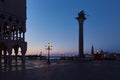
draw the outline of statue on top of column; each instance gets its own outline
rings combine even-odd
[[[79,14],[78,12],[79,17],[82,18],[86,19],[86,16],[84,15],[86,15],[84,10],[81,10]]]

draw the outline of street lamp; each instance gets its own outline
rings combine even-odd
[[[49,42],[48,44],[44,46],[46,47],[45,50],[48,50],[48,62],[46,63],[50,64],[50,50],[52,50],[51,46],[52,48],[52,46]]]

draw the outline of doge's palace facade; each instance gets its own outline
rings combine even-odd
[[[22,63],[25,63],[25,54],[27,50],[27,42],[25,40],[26,24],[26,0],[0,0],[0,63],[2,58],[3,58],[5,63],[11,63],[12,59],[12,54],[15,54],[15,60],[17,64],[18,51],[19,52],[21,52],[22,57],[21,60],[22,58]],[[20,49],[22,50],[19,51],[19,49]]]

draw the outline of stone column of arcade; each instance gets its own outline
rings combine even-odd
[[[7,65],[7,52],[5,48],[4,51],[4,64]]]
[[[9,71],[11,71],[12,59],[12,49],[10,49],[12,48],[8,49],[8,55],[9,53],[8,58]]]
[[[14,48],[15,52],[15,64],[16,68],[15,66],[16,70],[18,70],[18,66],[17,68],[18,64],[18,59],[17,61],[18,53],[18,47],[16,47]]]
[[[2,50],[4,51],[4,71],[6,71],[7,67],[7,49]]]
[[[9,23],[10,24],[5,26],[7,26],[7,32],[8,34],[7,35],[9,40],[11,40],[11,26],[10,28],[11,24]]]
[[[25,65],[25,53],[27,52],[22,50],[21,53],[22,51],[22,64]]]
[[[0,71],[1,69],[2,65],[1,67],[2,63],[1,60],[2,62],[2,50],[0,50]]]
[[[14,41],[15,39],[14,40],[15,33],[15,27],[13,25],[13,30],[12,35]]]
[[[16,40],[18,40],[18,28],[16,31]]]
[[[23,32],[23,41],[25,41],[25,32]]]
[[[25,51],[21,51],[22,53],[22,68],[24,71],[25,67],[25,54],[26,52]]]
[[[21,40],[21,31],[19,31],[19,40]]]
[[[15,63],[16,67],[18,63],[17,56],[18,58],[18,49],[16,47],[15,52]]]

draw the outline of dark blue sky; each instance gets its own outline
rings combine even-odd
[[[84,23],[84,47],[85,53],[89,53],[91,51],[91,47],[93,43],[95,50],[99,49],[103,49],[103,51],[118,52],[120,53],[120,36],[119,38],[120,30],[120,4],[119,6],[120,0],[73,0],[27,0],[27,28],[26,39],[28,43],[28,50],[27,54],[35,53],[36,54],[40,52],[41,51],[43,51],[43,53],[46,53],[45,48],[45,46],[48,42],[52,44],[53,46],[52,54],[53,53],[59,54],[64,53],[78,53],[78,23],[76,19],[75,18],[80,10],[85,10],[85,11],[87,15],[87,19]]]

